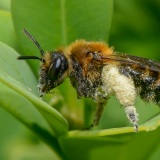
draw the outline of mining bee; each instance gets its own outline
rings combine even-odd
[[[42,96],[62,83],[66,77],[69,77],[72,85],[76,89],[78,97],[86,97],[94,99],[97,103],[97,109],[93,123],[91,126],[98,125],[101,115],[103,111],[103,107],[107,100],[110,95],[114,95],[119,101],[122,106],[124,106],[124,109],[128,118],[134,127],[134,131],[137,132],[138,130],[138,115],[136,109],[134,105],[137,94],[145,101],[149,102],[152,101],[156,103],[156,104],[160,104],[160,63],[144,58],[123,54],[117,53],[114,49],[109,47],[106,43],[102,42],[90,41],[82,40],[78,40],[74,42],[65,48],[60,48],[50,52],[45,53],[42,49],[39,44],[31,34],[24,29],[24,33],[33,41],[38,48],[41,54],[41,57],[33,56],[19,56],[18,58],[19,60],[26,59],[37,59],[41,61],[40,71],[39,86],[40,96]]]

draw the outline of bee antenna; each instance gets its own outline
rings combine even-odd
[[[45,63],[45,59],[43,58],[42,58],[35,56],[18,56],[17,58],[18,60],[31,59],[36,59],[41,61]]]
[[[38,42],[37,41],[26,29],[22,29],[22,30],[25,34],[26,35],[32,40],[39,50],[42,56],[43,57],[45,53]],[[38,59],[38,58],[32,58],[34,59]],[[40,59],[42,58],[39,58],[39,60]]]

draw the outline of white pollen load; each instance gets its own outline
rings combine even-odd
[[[136,91],[133,80],[130,78],[124,75],[119,72],[118,66],[114,65],[107,65],[103,67],[102,74],[102,87],[103,91],[110,95],[115,95],[118,100],[119,100],[120,104],[124,106],[127,117],[134,126],[134,131],[137,132],[138,132],[138,115],[134,106],[134,104],[136,97]]]
[[[133,80],[132,79],[125,76],[120,73],[117,66],[113,65],[107,65],[103,67],[102,73],[102,77],[103,89],[107,94],[111,95],[115,95],[116,97],[119,101],[121,105],[125,106],[125,107],[134,105],[135,100],[136,96],[136,92]]]

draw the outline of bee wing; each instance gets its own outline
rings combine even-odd
[[[157,72],[160,72],[160,62],[159,62],[145,58],[133,56],[132,55],[120,54],[111,54],[113,55],[105,56],[101,56],[101,58],[96,61],[98,62],[99,60],[99,63],[104,64],[109,64],[126,65],[130,66],[132,65],[136,65],[138,67],[145,68],[149,68],[147,69],[153,70]]]

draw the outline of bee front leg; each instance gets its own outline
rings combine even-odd
[[[127,116],[127,117],[134,126],[134,131],[137,132],[138,132],[138,115],[136,111],[136,108],[133,106],[128,106],[126,107],[125,108],[125,112]]]

